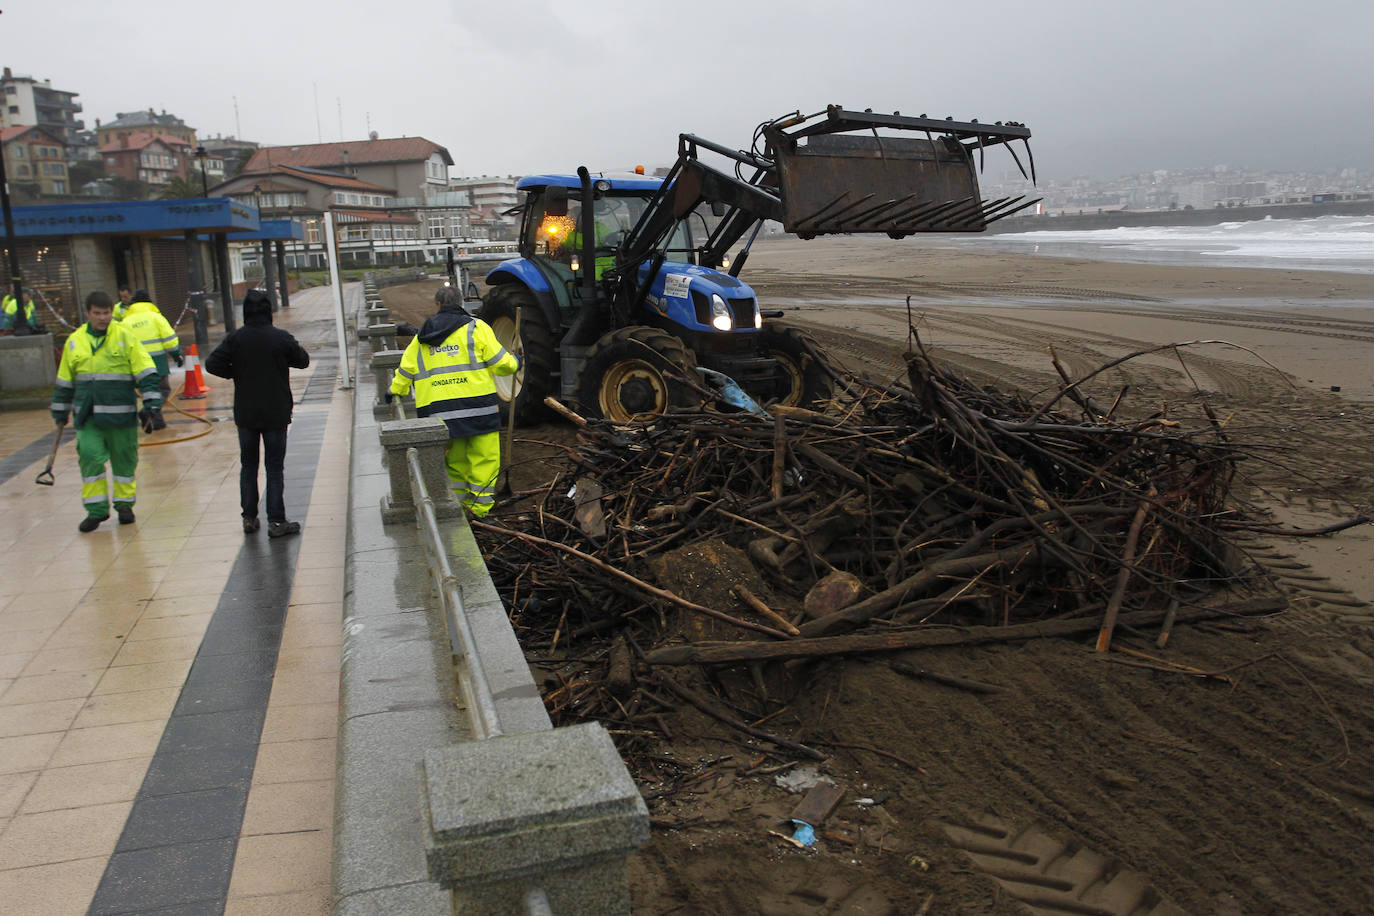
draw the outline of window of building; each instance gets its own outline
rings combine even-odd
[[[24,164],[16,165],[16,174],[19,176],[28,176],[30,173],[28,165]]]
[[[9,113],[14,114],[19,114],[19,106],[13,106],[9,106]]]
[[[321,230],[318,222],[314,220],[308,220],[305,226],[307,244],[318,244],[321,240]]]
[[[433,216],[428,218],[428,230],[429,238],[434,239],[444,238],[444,221],[442,217]]]
[[[16,145],[12,147],[14,151],[14,158],[21,159],[25,157],[25,148],[21,145]]]
[[[107,166],[112,167],[116,165],[116,157],[110,156],[106,158],[106,162]]]
[[[66,194],[66,181],[53,181],[53,192],[56,194]]]
[[[12,95],[16,94],[16,87],[12,85],[8,85],[4,88],[7,95]]]

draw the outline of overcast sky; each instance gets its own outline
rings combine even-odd
[[[86,125],[148,106],[178,115],[203,136],[230,133],[271,145],[366,138],[369,126],[383,137],[420,134],[450,149],[454,176],[620,168],[671,163],[679,132],[692,132],[729,146],[748,146],[755,124],[791,110],[818,111],[828,104],[981,121],[1016,120],[1029,125],[1040,175],[1058,179],[1221,164],[1279,170],[1351,167],[1374,171],[1374,5],[1365,0],[1016,0],[935,3],[921,0],[606,2],[599,0],[399,0],[361,5],[292,0],[191,3],[159,0],[14,0],[0,5],[0,59],[15,71],[79,93]],[[1011,168],[1010,158],[1000,153],[987,170]]]

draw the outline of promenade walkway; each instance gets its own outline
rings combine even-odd
[[[344,547],[353,392],[338,390],[336,339],[328,290],[297,294],[276,322],[296,334],[313,358],[310,370],[292,373],[297,402],[286,467],[288,517],[303,522],[299,537],[268,540],[265,529],[244,536],[238,513],[238,446],[230,411],[232,383],[206,376],[212,391],[204,401],[173,399],[191,417],[167,410],[168,428],[142,439],[135,525],[119,526],[113,518],[89,535],[78,534],[80,480],[74,446],[65,441],[54,464],[55,487],[35,486],[55,431],[47,411],[0,413],[0,914],[156,913],[305,914],[329,913]],[[362,290],[348,287],[349,310],[356,309]]]

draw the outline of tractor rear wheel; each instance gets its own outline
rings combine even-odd
[[[702,404],[702,396],[682,379],[697,381],[695,354],[678,338],[662,330],[647,326],[630,326],[605,335],[588,349],[578,371],[576,387],[579,404],[586,415],[623,423],[639,418],[662,415],[670,408],[691,408]]]
[[[503,421],[507,422],[513,400],[517,424],[530,424],[538,421],[545,412],[544,399],[551,392],[552,372],[556,357],[552,336],[538,303],[528,290],[516,283],[494,287],[488,294],[478,314],[493,330],[497,338],[509,352],[522,354],[523,366],[515,375],[493,376]],[[515,323],[517,307],[520,311],[519,341],[516,340]]]
[[[766,326],[758,333],[758,345],[761,352],[775,360],[778,366],[774,379],[773,395],[782,406],[809,408],[833,396],[832,378],[811,354],[820,352],[819,346],[813,338],[796,328]]]

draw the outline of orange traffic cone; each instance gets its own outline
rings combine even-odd
[[[180,396],[184,399],[194,399],[205,398],[210,390],[204,383],[203,371],[199,359],[196,345],[192,344],[188,349],[187,365],[185,367],[185,379],[182,392]]]

